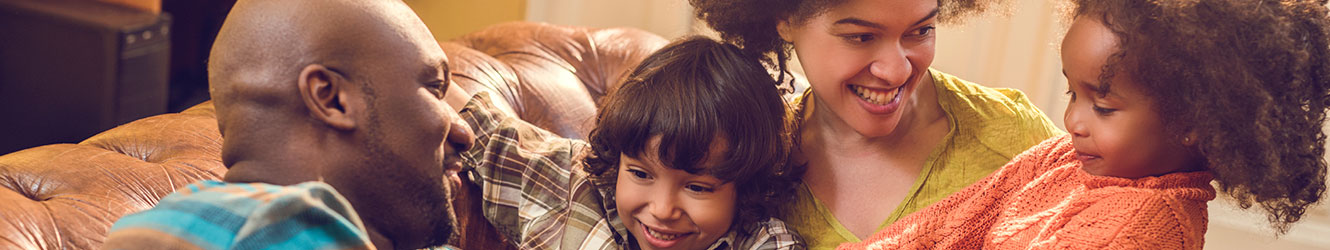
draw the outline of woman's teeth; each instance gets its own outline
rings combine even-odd
[[[653,237],[662,240],[666,241],[670,241],[675,239],[685,234],[667,234],[658,232],[654,230],[652,230],[648,227],[647,226],[645,231]]]
[[[894,88],[888,91],[883,91],[866,88],[855,85],[850,85],[850,87],[856,94],[860,98],[870,103],[878,105],[885,105],[895,98],[901,88]]]

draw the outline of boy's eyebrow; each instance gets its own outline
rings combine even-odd
[[[630,156],[627,156],[627,154],[624,154],[624,156],[619,157],[619,162],[638,162]]]
[[[651,160],[642,159],[643,153],[639,153],[639,155],[637,156],[620,157],[619,160],[622,163],[626,163],[631,165],[635,165],[641,167],[650,167],[652,166],[647,162]]]

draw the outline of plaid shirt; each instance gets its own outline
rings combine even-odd
[[[473,147],[461,155],[464,162],[463,176],[482,188],[483,214],[502,234],[523,249],[638,249],[619,216],[613,199],[616,175],[614,171],[603,176],[594,176],[586,172],[584,159],[590,154],[590,145],[583,141],[564,138],[509,116],[494,108],[487,93],[482,92],[473,97],[461,112],[460,117],[471,125],[477,138]],[[773,218],[758,225],[745,238],[732,231],[707,248],[712,250],[805,249],[802,240],[780,220]]]

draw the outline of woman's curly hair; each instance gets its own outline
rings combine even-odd
[[[1278,235],[1286,232],[1291,224],[1299,220],[1307,208],[1321,199],[1326,185],[1326,163],[1323,157],[1326,136],[1323,130],[1330,86],[1330,26],[1324,0],[1073,0],[1072,13],[1075,18],[1098,18],[1117,36],[1119,49],[1109,57],[1099,80],[1105,87],[1114,72],[1124,72],[1156,102],[1155,108],[1166,126],[1166,132],[1179,138],[1195,134],[1195,146],[1218,183],[1220,191],[1234,197],[1242,208],[1261,206]]]
[[[782,39],[777,30],[777,24],[787,20],[793,23],[801,23],[836,5],[842,4],[848,0],[689,0],[695,11],[696,16],[718,32],[723,41],[737,45],[748,53],[762,55],[762,62],[774,67],[780,72],[777,82],[783,82],[788,71],[786,65],[793,47],[789,42]],[[1007,0],[937,0],[939,7],[938,20],[947,24],[958,24],[967,17],[985,12],[994,8]]]
[[[612,180],[617,178],[621,154],[631,157],[654,156],[669,168],[683,170],[692,174],[706,174],[735,185],[737,195],[735,217],[731,228],[744,236],[757,225],[777,215],[778,205],[790,201],[802,169],[788,162],[792,142],[790,132],[792,123],[776,82],[758,60],[758,56],[745,53],[734,46],[701,36],[694,36],[672,43],[645,58],[607,98],[597,117],[595,128],[589,136],[593,154],[588,157],[586,171],[592,175]],[[720,138],[725,142],[724,162],[704,167],[713,144]],[[654,151],[647,145],[655,136],[660,138]]]

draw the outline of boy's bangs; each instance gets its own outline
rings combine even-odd
[[[622,109],[617,112],[607,112],[604,121],[617,123],[602,124],[601,129],[611,147],[620,149],[623,154],[636,158],[655,158],[670,168],[683,170],[691,174],[701,174],[705,169],[704,162],[715,137],[720,119],[704,100],[713,99],[708,94],[709,90],[701,89],[688,90],[676,87],[682,84],[664,84],[657,82],[653,84],[636,83],[619,90],[634,98],[622,98],[616,106]],[[654,148],[648,148],[651,138],[659,136],[659,144]],[[651,90],[652,94],[633,94],[645,88],[657,88]]]
[[[608,146],[620,149],[625,155],[636,158],[655,158],[670,168],[683,170],[691,174],[708,174],[725,181],[730,181],[767,168],[774,168],[786,157],[787,149],[782,147],[780,118],[783,114],[782,103],[770,103],[758,105],[749,104],[752,100],[732,100],[738,98],[731,94],[731,99],[718,99],[725,94],[720,90],[702,86],[693,86],[689,89],[675,87],[684,84],[659,84],[637,84],[643,88],[663,88],[652,90],[650,95],[625,93],[635,97],[616,100],[623,103],[615,103],[621,110],[609,110],[600,129],[607,140]],[[722,161],[705,167],[713,143],[726,143],[722,152]],[[654,148],[648,148],[649,141],[659,135],[659,144]],[[622,91],[636,92],[640,89],[627,85]],[[763,105],[777,108],[753,107]]]
[[[628,156],[636,158],[657,158],[662,164],[694,174],[709,174],[726,182],[778,167],[788,156],[789,142],[781,139],[786,135],[785,106],[775,82],[763,66],[754,59],[740,55],[736,49],[704,40],[694,40],[675,46],[671,46],[646,59],[632,75],[637,78],[626,80],[605,104],[597,128],[601,143]],[[724,141],[721,161],[705,166],[712,145]],[[660,136],[658,145],[654,148],[648,148],[651,138]]]

